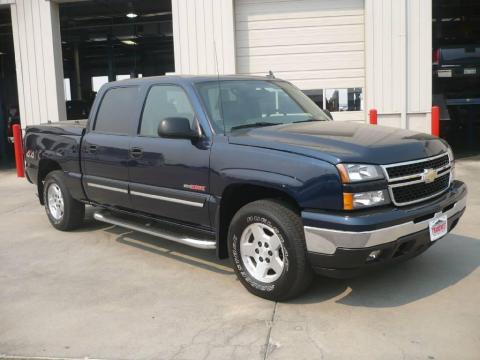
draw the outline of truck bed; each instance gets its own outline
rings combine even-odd
[[[33,132],[38,133],[48,134],[81,136],[85,128],[87,123],[87,119],[83,120],[67,121],[61,121],[59,122],[42,124],[38,125],[28,126],[26,132],[28,134]]]
[[[43,185],[37,179],[42,179],[44,174],[39,174],[39,170],[41,163],[52,163],[59,164],[66,175],[69,186],[73,194],[79,199],[86,198],[81,183],[81,166],[80,151],[82,136],[86,126],[87,120],[76,120],[74,121],[66,121],[30,126],[26,128],[24,144],[26,170],[30,181],[35,184]]]

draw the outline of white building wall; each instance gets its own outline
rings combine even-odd
[[[235,74],[235,52],[233,0],[172,0],[172,12],[174,44],[175,74],[217,74],[217,68],[219,74]]]
[[[312,0],[271,1],[267,0],[172,0],[176,73],[216,74],[213,44],[216,40],[220,74],[237,72],[260,74],[272,69],[281,77],[298,76],[293,80],[306,89],[315,86],[309,76],[298,71],[298,63],[291,64],[292,74],[287,71],[282,60],[285,54],[279,53],[270,59],[263,45],[274,45],[278,51],[289,52],[295,47],[301,52],[302,46],[310,34],[308,26],[295,36],[298,40],[297,44],[281,47],[278,41],[284,41],[286,35],[279,35],[277,40],[267,36],[278,27],[271,25],[279,21],[288,28],[288,21],[292,24],[289,35],[293,36],[297,25],[304,22],[312,22],[317,15],[324,16],[323,21],[362,21],[364,13],[364,28],[348,37],[349,41],[364,43],[365,57],[355,62],[355,70],[328,67],[327,72],[333,75],[330,82],[351,80],[356,82],[350,86],[360,86],[364,82],[365,109],[378,108],[380,124],[430,132],[432,93],[431,62],[432,16],[432,0],[364,0],[364,9],[358,9],[359,0],[324,0],[316,2],[319,9],[317,13],[311,11]],[[297,18],[305,7],[309,7],[309,17]],[[342,57],[349,54],[338,54],[338,64],[342,64]],[[349,46],[340,41],[330,46]],[[275,14],[268,14],[267,9],[277,9]],[[313,58],[318,56],[313,50],[310,54]],[[322,71],[315,75],[325,75],[326,71]],[[251,44],[259,46],[252,50]],[[348,51],[363,51],[353,48]],[[330,66],[336,62],[324,63]],[[361,117],[366,121],[366,113]]]
[[[66,119],[66,113],[64,97],[62,52],[61,46],[58,4],[45,0],[17,0],[11,4],[11,12],[14,42],[20,113],[21,113],[22,127],[49,121],[53,122]]]
[[[271,70],[277,77],[290,81],[303,90],[317,90],[359,88],[365,88],[364,0],[295,0],[283,1],[261,0],[235,0],[236,66],[237,73],[264,76]],[[364,111],[343,111],[333,113],[335,120],[355,120],[364,121],[365,117]]]
[[[429,132],[432,100],[431,55],[431,38],[432,0],[365,0],[364,10],[365,18],[365,87],[366,109],[375,108],[379,109],[379,123]],[[58,4],[47,0],[0,0],[0,5],[11,4],[20,107],[23,126],[49,121],[58,121],[66,118],[65,111]],[[211,0],[172,0],[173,30],[176,74],[216,74],[231,74],[237,71],[237,62],[235,46],[235,22],[234,5],[238,2],[250,3],[255,6],[256,1],[244,0]],[[279,1],[279,9],[285,8],[285,3],[291,3],[283,21],[290,22],[288,12],[295,11],[294,3],[299,6],[311,0]],[[334,2],[325,0],[325,4],[318,2],[320,8],[329,3],[347,7],[357,4],[358,0],[338,0]],[[255,30],[252,26],[268,26],[268,21],[251,24],[242,23],[238,31]],[[253,40],[262,42],[252,34],[238,36],[237,43]],[[249,68],[239,62],[238,70],[257,73],[265,69]],[[333,74],[343,69],[327,69]],[[243,15],[239,8],[238,16],[241,21]],[[303,33],[298,35],[299,41],[303,41]],[[308,77],[301,81],[308,85]],[[360,12],[351,16],[363,16]],[[362,80],[362,74],[358,72],[358,78]],[[310,21],[306,18],[297,21]]]
[[[376,108],[379,113],[379,124],[406,128],[426,132],[431,132],[432,80],[431,60],[432,42],[432,0],[365,0],[366,34],[366,98],[367,108]]]

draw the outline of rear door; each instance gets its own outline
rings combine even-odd
[[[137,136],[133,138],[131,145],[130,187],[133,209],[162,217],[169,218],[197,225],[209,227],[210,223],[208,208],[209,189],[208,185],[210,148],[208,139],[204,138],[195,140],[162,138],[158,136],[158,126],[161,120],[170,117],[178,117],[187,118],[190,122],[192,129],[198,126],[195,113],[187,94],[180,85],[158,84],[150,88],[146,99]]]
[[[132,208],[128,188],[129,176],[128,165],[130,144],[137,125],[140,111],[140,90],[138,86],[109,87],[104,93],[95,118],[90,120],[94,122],[84,137],[82,144],[82,154],[83,184],[87,195],[90,200],[105,205],[122,208]]]

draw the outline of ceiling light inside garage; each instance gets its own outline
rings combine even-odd
[[[121,42],[126,45],[133,46],[137,45],[137,42],[130,40],[122,40]]]
[[[137,14],[133,12],[130,12],[126,14],[126,17],[132,19],[136,18],[137,16],[138,18],[138,14]]]

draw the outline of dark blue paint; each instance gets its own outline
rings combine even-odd
[[[206,199],[210,191],[209,186],[209,170],[210,144],[200,140],[170,139],[139,136],[133,139],[131,147],[141,148],[144,154],[139,158],[131,159],[129,165],[130,179],[132,190],[140,192],[198,202],[200,197],[203,203]],[[132,206],[134,210],[146,212],[163,217],[177,219],[189,223],[194,223],[204,226],[210,227],[211,223],[207,207],[200,208],[132,195]],[[196,185],[205,186],[205,191],[198,193],[187,189],[184,185]],[[170,190],[175,190],[174,194]]]
[[[342,211],[342,185],[335,165],[341,162],[354,162],[382,164],[414,160],[440,154],[448,149],[443,140],[427,135],[399,129],[340,122],[313,122],[240,130],[229,135],[215,134],[194,86],[196,82],[217,79],[210,77],[158,77],[123,81],[121,86],[138,85],[140,94],[130,132],[126,137],[93,132],[94,120],[104,94],[109,88],[120,85],[116,83],[108,84],[101,89],[94,104],[87,124],[66,123],[29,127],[26,134],[26,150],[35,152],[35,159],[27,158],[27,170],[29,178],[36,183],[40,161],[55,160],[69,176],[69,185],[75,198],[104,205],[117,207],[196,225],[200,228],[213,228],[218,222],[215,217],[223,194],[228,187],[248,184],[261,186],[283,192],[295,200],[304,213],[305,224],[326,223],[325,217]],[[174,84],[182,87],[186,92],[196,113],[203,135],[199,140],[151,138],[137,136],[144,100],[151,86],[158,84]],[[109,186],[191,201],[205,201],[205,207],[199,208],[89,188],[86,184],[89,180]],[[403,213],[390,209],[376,210],[376,217],[358,216],[358,225],[386,220]],[[132,147],[143,149],[143,156],[133,158],[129,153]],[[186,189],[185,184],[205,186],[204,192]],[[91,145],[97,145],[97,151],[92,154],[89,150]],[[221,79],[246,79],[235,76]]]
[[[131,208],[131,204],[130,197],[128,193],[115,192],[88,186],[88,182],[93,182],[101,185],[113,187],[128,191],[129,177],[129,170],[128,166],[131,137],[106,134],[101,134],[93,132],[89,132],[83,137],[81,149],[82,147],[81,159],[83,178],[83,185],[88,199],[100,204],[106,204],[110,206],[125,208]],[[95,151],[90,150],[92,146],[96,147]]]
[[[418,159],[437,155],[446,151],[446,146],[443,140],[429,135],[391,127],[373,126],[349,122],[315,122],[292,124],[261,128],[251,129],[233,134],[230,138],[230,143],[280,150],[314,158],[335,164],[342,162],[381,164],[386,164]]]

